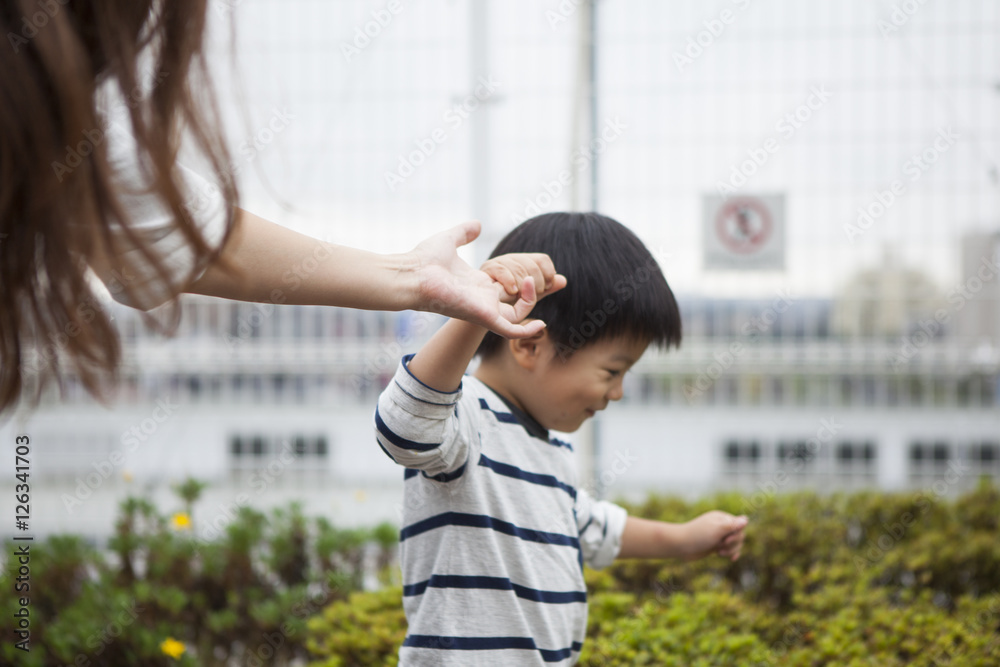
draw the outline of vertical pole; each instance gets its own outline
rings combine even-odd
[[[581,38],[582,43],[581,58],[585,64],[588,130],[587,135],[587,147],[592,147],[598,132],[597,48],[597,0],[586,0],[582,13]],[[601,499],[605,493],[599,467],[602,456],[601,422],[598,415],[585,423],[580,436],[580,443],[582,451],[589,454],[585,478],[590,477],[593,481],[594,496]],[[590,166],[590,211],[599,210],[599,156],[594,152]]]
[[[597,0],[587,0],[588,54],[588,83],[589,105],[589,119],[590,127],[589,138],[592,142],[598,138],[598,102],[597,79]],[[598,211],[599,187],[599,155],[595,151],[591,164],[591,183],[591,211]]]
[[[489,123],[490,109],[487,99],[476,111],[470,120],[471,128],[470,156],[471,192],[471,207],[473,218],[480,220],[484,228],[481,238],[484,242],[477,245],[487,248],[483,255],[477,258],[477,262],[485,260],[485,253],[493,246],[491,235],[486,228],[491,218],[489,190],[490,157],[489,148]],[[474,0],[469,3],[470,19],[469,43],[470,57],[470,90],[475,90],[479,77],[489,78],[488,68],[489,54],[488,2],[484,0]]]

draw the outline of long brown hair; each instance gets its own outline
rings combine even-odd
[[[127,98],[132,133],[148,167],[152,192],[161,200],[190,244],[197,270],[217,259],[218,249],[210,247],[191,218],[175,167],[182,131],[193,149],[210,163],[227,205],[226,238],[231,230],[238,193],[225,168],[229,155],[222,141],[203,48],[209,0],[5,0],[0,5],[0,33],[9,44],[0,45],[0,413],[16,405],[31,385],[36,404],[46,384],[56,378],[61,387],[67,366],[92,395],[103,401],[116,381],[121,352],[117,332],[87,283],[84,257],[117,256],[112,226],[121,226],[121,232],[143,255],[172,296],[171,317],[159,327],[170,332],[177,324],[176,295],[186,287],[173,281],[157,255],[130,229],[128,215],[120,203],[107,157],[106,143],[97,138],[104,119],[97,105],[98,88],[107,84]],[[131,302],[144,303],[142,288],[126,283],[122,285]],[[64,168],[69,154],[76,155],[72,169]]]

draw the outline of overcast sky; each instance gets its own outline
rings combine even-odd
[[[909,266],[924,267],[944,291],[958,282],[958,240],[963,229],[1000,229],[1000,3],[984,0],[886,2],[877,0],[817,1],[772,0],[664,1],[601,0],[598,4],[598,125],[608,139],[599,158],[599,209],[633,228],[659,256],[674,290],[687,294],[766,296],[787,285],[800,294],[830,295],[859,267],[880,265],[887,251]],[[589,208],[589,161],[578,153],[587,110],[580,97],[581,11],[567,0],[487,1],[485,30],[477,32],[469,1],[212,0],[212,16],[236,21],[239,88],[225,71],[229,48],[221,37],[214,39],[222,101],[247,208],[275,221],[336,242],[387,251],[404,250],[431,233],[474,216],[483,220],[488,231],[474,253],[480,258],[536,202],[545,210],[568,209],[571,185],[557,183],[564,169],[580,187],[580,208]],[[753,155],[760,164],[737,192],[785,195],[786,270],[750,273],[707,271],[703,265],[703,199]],[[884,213],[859,235],[845,229],[895,181],[898,191]],[[428,154],[411,173],[398,162],[421,148]],[[910,161],[926,152],[934,163]]]

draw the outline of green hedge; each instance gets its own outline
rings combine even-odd
[[[628,509],[634,515],[681,522],[713,507],[752,516],[742,557],[734,564],[716,557],[695,562],[629,561],[585,574],[591,599],[588,634],[581,665],[1000,665],[1000,491],[985,482],[974,492],[950,501],[933,492],[758,495],[724,494],[690,503],[672,497],[653,497]],[[109,555],[99,553],[76,536],[59,536],[32,544],[32,651],[27,654],[14,649],[12,640],[0,644],[0,663],[43,667],[69,665],[284,665],[295,659],[312,660],[314,667],[393,665],[406,629],[394,553],[397,529],[385,524],[373,530],[340,530],[321,519],[306,519],[295,505],[266,514],[242,507],[211,540],[197,530],[204,519],[194,508],[202,485],[192,480],[178,488],[184,515],[163,515],[146,500],[132,498],[123,503]],[[362,593],[366,564],[375,562],[383,590]],[[11,586],[16,574],[13,543],[6,543],[3,586]],[[2,595],[0,607],[7,628],[18,606],[14,595]],[[169,639],[184,650],[177,658],[166,654]]]
[[[586,571],[590,602],[589,627],[580,665],[783,665],[802,666],[841,665],[1000,665],[1000,493],[985,481],[978,490],[951,502],[931,491],[899,494],[863,493],[820,496],[813,493],[743,496],[727,493],[693,503],[670,497],[656,497],[627,509],[636,516],[680,522],[714,508],[752,516],[743,553],[736,564],[714,557],[691,563],[663,561],[622,561],[603,571]],[[358,593],[348,602],[336,602],[309,623],[309,650],[319,657],[313,667],[347,667],[394,663],[405,630],[399,588],[373,593]]]
[[[56,536],[31,546],[31,649],[29,654],[14,648],[10,632],[0,647],[0,664],[18,664],[26,667],[156,665],[283,665],[308,656],[304,643],[306,621],[333,601],[345,599],[363,586],[365,551],[370,550],[387,586],[390,582],[398,530],[387,523],[374,529],[337,529],[324,519],[307,519],[295,505],[265,514],[246,507],[232,507],[226,525],[212,530],[193,509],[203,485],[190,479],[177,489],[182,501],[176,514],[162,515],[149,501],[131,497],[122,504],[109,554],[100,553],[76,536]],[[0,595],[0,615],[11,620],[19,604],[12,595]],[[11,586],[18,563],[6,557],[3,587]],[[6,543],[3,553],[12,554],[15,545]],[[168,654],[170,647],[183,647],[183,652]]]

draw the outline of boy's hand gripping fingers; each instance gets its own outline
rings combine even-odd
[[[725,512],[714,510],[697,517],[686,524],[688,529],[688,546],[686,560],[696,560],[714,552],[733,561],[738,560],[745,536],[745,528],[749,519],[745,516],[735,516]]]
[[[466,264],[457,254],[457,248],[470,242],[479,235],[481,228],[478,222],[469,222],[438,234],[419,244],[410,254],[414,261],[419,279],[421,297],[417,309],[440,313],[452,318],[464,320],[509,338],[521,338],[534,335],[545,326],[540,322],[520,323],[524,316],[517,318],[516,313],[531,311],[518,304],[517,298],[510,298],[493,277]],[[535,298],[532,292],[531,303],[533,307]]]
[[[537,301],[534,283],[534,278],[528,276],[521,284],[520,292],[515,303],[511,305],[501,305],[501,316],[507,319],[511,322],[522,322],[530,313]],[[534,320],[523,325],[536,333],[542,330],[545,326],[544,322],[538,320]],[[504,308],[511,308],[511,313],[504,312]]]
[[[498,308],[491,321],[487,321],[487,328],[505,337],[524,337],[533,336],[546,327],[545,323],[540,320],[532,320],[528,322],[524,322],[537,302],[533,278],[529,277],[522,282],[519,294],[514,297],[506,297],[502,286],[496,282],[491,283],[498,300]]]
[[[482,265],[481,270],[502,286],[506,294],[506,299],[512,303],[521,291],[524,280],[528,277],[533,277],[536,296],[538,300],[566,286],[566,278],[557,273],[551,259],[545,253],[511,253],[490,259]]]

